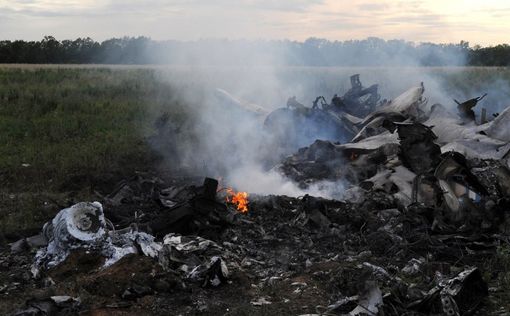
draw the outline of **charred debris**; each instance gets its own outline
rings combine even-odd
[[[494,306],[494,296],[505,289],[494,285],[500,271],[484,271],[488,261],[495,261],[501,249],[508,249],[510,222],[510,110],[506,110],[491,121],[476,119],[473,109],[484,96],[458,104],[458,114],[439,104],[428,105],[423,84],[412,88],[393,100],[381,100],[376,85],[364,89],[357,74],[351,78],[352,88],[342,97],[334,96],[329,105],[324,97],[318,97],[310,108],[291,98],[286,107],[266,115],[265,126],[270,130],[280,123],[314,127],[292,136],[319,139],[281,161],[274,169],[301,186],[342,184],[345,189],[342,199],[332,200],[307,195],[299,197],[250,195],[221,187],[217,180],[208,178],[199,184],[192,180],[162,180],[155,175],[141,173],[118,184],[115,190],[97,202],[82,202],[63,209],[41,229],[40,234],[13,242],[0,258],[0,296],[14,301],[12,315],[107,314],[187,314],[396,315],[480,315],[499,310],[503,314],[508,306]]]

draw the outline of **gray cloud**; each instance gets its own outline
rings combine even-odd
[[[443,19],[442,15],[434,14],[403,14],[388,18],[383,18],[384,21],[390,24],[400,25],[413,24],[423,26],[429,26],[444,27],[448,25]]]
[[[386,4],[384,3],[364,3],[359,5],[358,4],[357,8],[362,11],[383,11],[388,9],[390,7]]]
[[[128,11],[134,12],[140,10],[156,12],[161,9],[177,11],[211,9],[216,11],[248,10],[271,11],[298,12],[304,12],[312,6],[324,3],[324,0],[282,0],[278,1],[268,0],[217,0],[213,1],[201,0],[190,0],[186,1],[180,0],[167,1],[161,0],[136,1],[130,0],[125,1],[119,0],[111,0],[105,7],[112,11],[120,10],[125,12]]]
[[[480,3],[478,10],[473,9],[462,15],[451,9],[445,12],[435,0],[354,0],[347,2],[331,0],[146,0],[69,0],[14,0],[0,1],[0,22],[4,39],[22,38],[27,39],[40,39],[40,34],[51,34],[59,38],[65,37],[90,36],[100,41],[113,36],[134,36],[143,35],[158,39],[238,38],[257,38],[303,40],[309,37],[325,37],[333,40],[358,39],[374,36],[390,39],[397,38],[418,41],[457,41],[464,33],[467,41],[485,43],[502,38],[510,7],[491,8],[489,4]],[[472,26],[470,16],[477,18],[476,28]]]
[[[16,16],[41,17],[62,17],[85,16],[94,16],[99,14],[78,10],[59,10],[61,11],[53,10],[46,10],[26,8],[20,9],[14,9],[6,7],[0,7],[0,16]]]

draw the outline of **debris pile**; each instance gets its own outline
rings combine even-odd
[[[492,121],[478,125],[437,105],[428,108],[423,85],[413,88],[391,101],[378,102],[377,86],[363,89],[358,76],[352,76],[352,90],[339,100],[351,112],[342,114],[335,104],[327,105],[323,97],[323,107],[342,116],[336,123],[353,132],[351,141],[342,143],[319,139],[283,160],[275,169],[304,188],[319,182],[341,183],[347,188],[342,199],[327,199],[308,195],[297,197],[259,195],[220,189],[217,180],[206,178],[200,186],[194,178],[179,182],[147,174],[119,183],[114,191],[97,202],[76,204],[62,210],[43,227],[40,235],[25,238],[12,244],[10,250],[3,250],[0,267],[12,272],[0,280],[0,295],[18,299],[15,315],[61,314],[79,311],[97,314],[121,311],[136,314],[184,314],[377,315],[450,315],[487,314],[493,294],[504,290],[493,285],[494,271],[485,271],[490,260],[509,244],[510,206],[509,109]],[[287,111],[310,111],[292,100]],[[18,293],[34,297],[26,302]],[[358,120],[353,115],[367,115]],[[355,111],[356,103],[364,108]]]

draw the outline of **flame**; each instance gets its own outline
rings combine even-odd
[[[236,205],[238,211],[242,213],[247,213],[248,211],[248,193],[246,192],[237,192],[237,193],[231,188],[227,188],[226,191],[227,195],[226,196],[226,202],[231,203]]]

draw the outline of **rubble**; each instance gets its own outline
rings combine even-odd
[[[356,113],[345,97],[334,101],[353,111],[344,113],[325,104],[319,110],[331,111],[337,125],[349,121],[350,141],[319,139],[281,161],[274,169],[303,188],[319,183],[342,187],[343,195],[336,199],[305,195],[296,197],[249,194],[220,187],[216,179],[165,179],[142,173],[122,182],[99,202],[83,202],[63,209],[42,228],[41,234],[15,241],[1,253],[0,269],[13,272],[0,278],[0,295],[15,297],[20,293],[53,292],[35,301],[17,301],[20,315],[62,309],[65,301],[76,311],[101,314],[120,309],[140,314],[156,314],[170,310],[176,314],[217,314],[368,315],[463,315],[488,312],[488,283],[494,286],[494,272],[485,270],[488,258],[494,258],[508,242],[510,194],[509,145],[506,110],[491,122],[464,124],[459,116],[436,104],[428,109],[423,84],[411,89],[393,100],[378,104],[377,88],[362,89],[358,77],[353,76],[353,89],[347,95],[353,98],[358,94],[367,95],[370,101]],[[310,111],[292,102],[290,111]],[[364,119],[352,116],[368,111]],[[31,265],[37,280],[28,274]]]
[[[473,98],[468,100],[461,103],[458,101],[454,99],[455,103],[457,104],[457,108],[460,115],[464,122],[465,123],[475,122],[475,114],[473,110],[473,109],[478,103],[480,101],[486,96],[487,96],[487,92],[485,94],[479,97]]]
[[[75,313],[79,311],[80,301],[78,298],[74,298],[69,296],[52,296],[45,299],[36,299],[27,301],[25,309],[17,311],[12,315],[19,316],[49,315],[56,315],[59,313],[64,314],[68,314]]]
[[[377,84],[364,89],[358,73],[350,77],[352,87],[341,97],[335,94],[330,103],[326,103],[324,97],[318,97],[310,108],[298,102],[295,96],[289,98],[286,108],[280,108],[268,114],[264,121],[264,128],[277,139],[280,146],[294,150],[304,145],[308,145],[316,139],[337,139],[343,142],[348,141],[359,132],[358,124],[362,121],[362,117],[374,111],[381,103]],[[318,100],[322,98],[323,100],[319,109]]]
[[[85,248],[91,249],[103,247],[103,243],[106,238],[106,223],[103,212],[102,205],[98,202],[90,203],[82,202],[60,211],[51,222],[46,223],[43,228],[43,234],[48,241],[47,247],[38,251],[32,272],[36,277],[39,273],[39,267],[50,268],[56,266],[66,259],[72,249]]]
[[[476,268],[471,268],[460,273],[454,278],[446,281],[445,284],[440,285],[442,289],[440,294],[444,312],[448,315],[456,314],[461,315],[472,314],[485,296],[488,294],[488,289],[486,284],[481,275],[481,272]]]
[[[383,305],[383,299],[381,290],[377,286],[375,282],[367,282],[366,287],[364,291],[359,299],[359,303],[357,307],[348,314],[353,316],[362,315],[367,315],[365,314],[373,315],[377,315],[379,311],[379,307]]]
[[[437,165],[440,159],[441,149],[434,141],[437,137],[430,128],[420,123],[396,123],[400,144],[400,150],[399,157],[403,165],[411,170],[417,175],[427,173],[434,169]]]
[[[484,132],[489,136],[495,139],[506,142],[510,142],[510,130],[509,126],[510,120],[510,107],[507,108],[501,113],[492,121]]]

